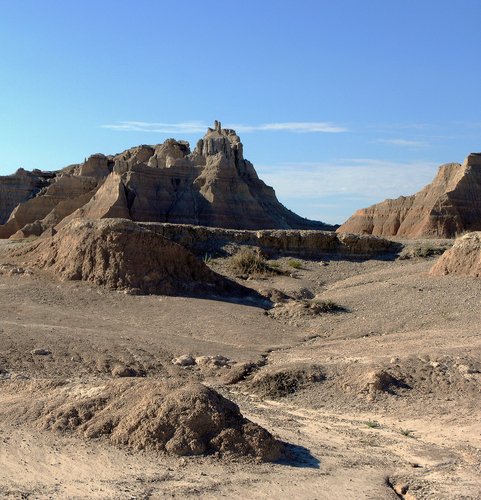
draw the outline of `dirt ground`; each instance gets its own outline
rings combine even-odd
[[[238,280],[243,284],[272,295],[275,306],[268,311],[253,303],[148,295],[130,295],[76,281],[62,282],[47,273],[25,267],[7,255],[6,250],[19,243],[0,241],[0,498],[101,498],[130,499],[185,497],[348,499],[481,499],[481,279],[433,276],[427,274],[437,256],[389,260],[306,260],[283,258],[271,262],[283,273]],[[73,393],[91,391],[115,377],[119,367],[131,369],[148,379],[183,378],[204,382],[238,404],[242,414],[287,443],[287,456],[277,463],[261,463],[247,458],[185,457],[113,447],[102,439],[92,440],[39,429],[21,408],[31,408],[39,394],[46,398],[58,383]],[[172,364],[171,359],[186,354],[201,356],[223,355],[230,364],[182,367]],[[213,270],[233,276],[226,259],[212,259],[208,264]],[[235,379],[231,375],[248,361],[253,368]],[[332,304],[334,310],[322,313],[310,306]]]

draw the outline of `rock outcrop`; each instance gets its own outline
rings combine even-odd
[[[431,269],[430,274],[435,275],[446,275],[451,274],[465,276],[481,277],[481,232],[472,232],[462,236],[456,240],[453,246],[444,252]]]
[[[48,185],[50,179],[54,177],[55,173],[44,172],[37,170],[30,172],[20,168],[14,174],[6,176],[0,176],[0,224],[3,224],[7,221],[10,214],[16,206],[26,201],[37,194],[40,190]]]
[[[380,236],[395,236],[407,238],[425,237],[440,238],[450,238],[465,231],[474,231],[481,230],[481,154],[470,154],[465,160],[463,164],[452,163],[441,166],[433,182],[414,195],[386,201],[358,211],[347,221],[338,228],[337,232],[344,232],[362,234],[370,234]]]
[[[20,204],[14,208],[13,201],[6,203],[2,213],[5,224],[0,227],[0,238],[21,237],[40,234],[47,229],[56,226],[65,218],[86,217],[124,217],[143,222],[167,222],[239,229],[335,229],[323,223],[304,219],[285,208],[277,199],[273,189],[259,179],[252,164],[243,157],[243,146],[235,131],[221,128],[221,124],[216,122],[214,128],[210,128],[191,153],[188,142],[170,139],[157,146],[141,145],[114,156],[92,155],[84,163],[67,167],[55,173],[48,186],[29,200],[20,199]]]
[[[298,230],[237,230],[190,225],[163,223],[139,223],[139,225],[178,243],[200,257],[207,255],[226,255],[236,251],[240,247],[245,246],[258,248],[268,255],[275,256],[291,256],[309,258],[321,258],[325,256],[336,256],[360,258],[382,258],[399,253],[403,246],[398,243],[378,237],[368,235],[340,234],[330,231]]]
[[[94,220],[75,218],[53,235],[49,236],[45,235],[24,248],[12,251],[12,256],[20,256],[34,267],[49,270],[61,278],[67,280],[83,280],[114,289],[146,294],[185,295],[210,295],[239,297],[253,295],[251,291],[217,274],[185,248],[127,219],[110,219]]]

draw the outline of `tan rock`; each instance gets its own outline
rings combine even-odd
[[[481,230],[481,154],[470,154],[462,165],[454,163],[446,164],[441,166],[433,182],[414,195],[386,201],[358,211],[347,221],[338,228],[337,232],[344,233],[370,234],[380,236],[396,236],[408,238],[423,237],[448,238],[467,230]]]
[[[0,226],[0,238],[7,238],[23,228],[26,225],[43,219],[49,215],[60,202],[74,199],[86,194],[95,189],[97,182],[93,177],[82,177],[66,174],[56,177],[52,183],[40,194],[19,205],[14,209],[5,225]],[[68,202],[64,207],[64,213],[68,213],[68,207],[71,202]],[[59,209],[59,216],[63,210]],[[81,198],[80,201],[85,201],[85,198]]]
[[[49,181],[55,174],[48,172],[43,172],[36,170],[29,172],[21,168],[13,174],[6,176],[0,176],[0,225],[5,223],[16,206],[26,201],[34,196],[43,188],[47,186]]]
[[[64,218],[58,225],[56,229],[59,229],[67,224],[72,220],[76,218],[91,219],[116,218],[130,218],[125,191],[125,187],[119,174],[112,172],[107,177],[102,185],[88,201],[69,216]]]
[[[481,277],[481,232],[471,232],[457,239],[452,247],[444,252],[444,254],[439,258],[431,269],[429,274],[436,275],[445,275],[452,274],[466,276]]]

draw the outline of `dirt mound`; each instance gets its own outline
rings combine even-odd
[[[248,384],[249,388],[254,392],[264,397],[275,398],[283,397],[296,392],[315,382],[321,382],[325,377],[322,368],[316,365],[304,365],[296,365],[273,368],[268,368],[257,373]]]
[[[167,295],[190,294],[195,292],[216,293],[227,291],[242,293],[244,289],[210,270],[203,262],[181,246],[126,219],[112,219],[90,220],[74,219],[54,235],[40,239],[25,249],[17,251],[16,255],[24,255],[33,266],[51,270],[65,280],[83,280],[115,289],[122,289],[140,293],[159,293]]]
[[[111,444],[135,450],[151,450],[171,453],[184,456],[217,453],[224,455],[250,456],[265,461],[275,461],[282,456],[282,445],[269,432],[242,416],[236,404],[228,400],[213,390],[197,383],[164,382],[138,379],[119,379],[102,386],[73,386],[69,384],[63,387],[43,391],[29,410],[21,409],[23,414],[19,419],[33,422],[41,429],[73,434],[88,439],[106,438]]]
[[[433,275],[442,275],[453,274],[465,276],[481,277],[481,232],[472,232],[461,237],[456,240],[452,248],[446,251],[437,261],[431,269],[430,273]]]
[[[479,398],[479,383],[481,375],[481,363],[476,359],[468,357],[440,356],[426,357],[393,358],[387,363],[373,365],[356,362],[345,363],[335,366],[324,365],[326,377],[326,383],[322,385],[325,394],[334,391],[337,397],[342,398],[342,392],[350,397],[365,397],[369,400],[392,396],[411,398],[413,401],[417,398],[429,396],[438,399],[442,399],[462,396],[467,401]]]

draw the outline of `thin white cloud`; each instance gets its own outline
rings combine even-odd
[[[396,162],[373,159],[338,159],[331,162],[307,163],[292,163],[275,166],[261,165],[256,167],[262,179],[274,186],[277,193],[291,197],[323,197],[341,194],[369,198],[377,198],[381,201],[386,198],[412,194],[431,181],[436,171],[436,164],[432,162],[417,161],[409,162]]]
[[[382,201],[387,198],[396,198],[402,195],[414,194],[433,179],[437,169],[437,164],[423,161],[397,162],[360,158],[338,159],[329,162],[309,163],[289,163],[277,165],[256,165],[260,178],[273,187],[281,202],[290,208],[296,210],[303,216],[334,223],[343,222],[357,209]]]
[[[162,123],[135,121],[125,121],[113,124],[102,125],[101,128],[103,128],[120,131],[133,132],[174,133],[204,133],[208,127],[202,122],[196,121],[192,121],[176,123]]]
[[[271,123],[254,126],[238,124],[239,125],[232,125],[231,127],[241,132],[268,131],[282,131],[300,133],[338,133],[345,132],[349,129],[327,122],[282,122],[280,123]]]
[[[203,133],[207,130],[208,125],[199,121],[192,121],[176,123],[165,123],[134,121],[124,121],[113,124],[108,124],[100,126],[103,128],[120,131],[132,132],[169,133],[177,133],[192,134]],[[274,131],[298,133],[338,133],[347,131],[347,128],[333,124],[329,122],[280,122],[278,123],[270,123],[258,125],[234,124],[225,125],[225,128],[232,128],[239,132]]]
[[[427,142],[418,140],[410,140],[399,138],[395,138],[391,139],[378,139],[373,142],[377,143],[397,146],[406,147],[424,147],[429,145]]]

